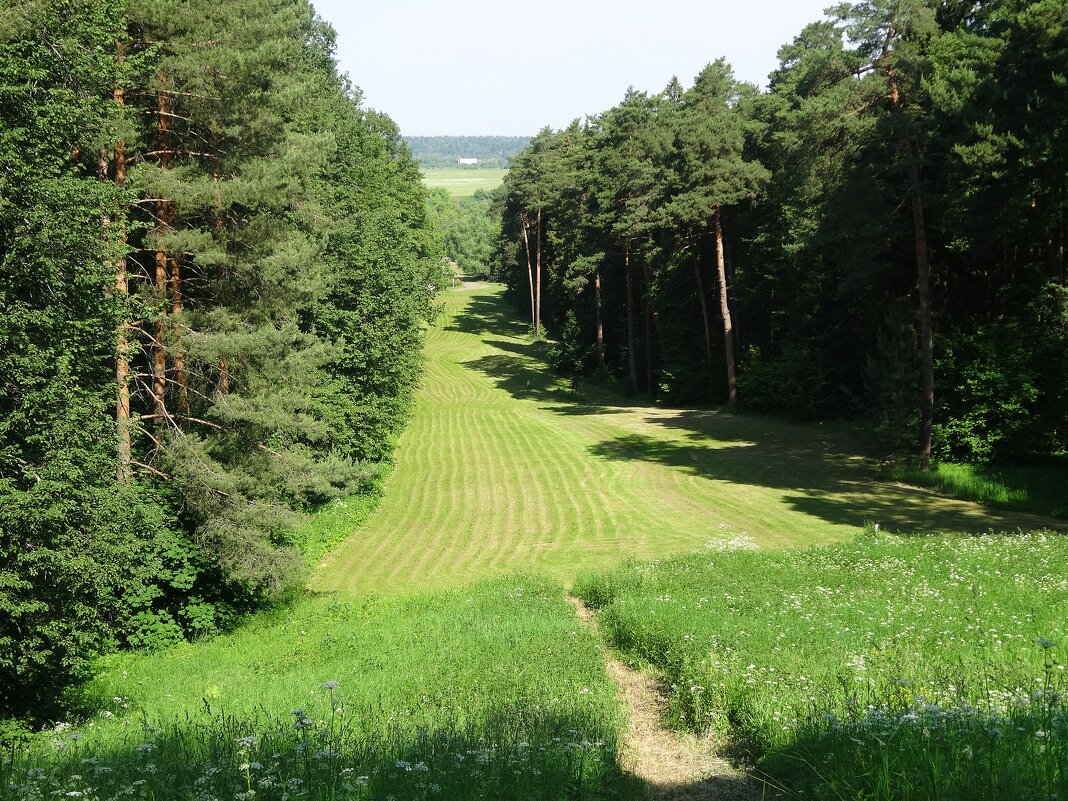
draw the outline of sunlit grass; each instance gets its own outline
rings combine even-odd
[[[712,727],[728,730],[736,744],[761,760],[761,768],[793,797],[892,799],[967,798],[1048,799],[1068,791],[1068,736],[1065,665],[1068,655],[1068,537],[1056,534],[962,537],[893,537],[871,533],[852,543],[790,552],[712,551],[652,564],[633,564],[608,573],[582,577],[577,591],[596,607],[611,641],[634,659],[649,661],[666,674],[676,723],[697,732]]]
[[[497,188],[503,181],[508,169],[465,167],[454,168],[430,168],[422,170],[424,184],[429,187],[444,187],[452,197],[456,198],[469,196],[480,190],[490,192]]]
[[[626,557],[659,558],[704,547],[707,542],[744,537],[761,547],[792,547],[850,539],[869,520],[897,531],[970,531],[1032,529],[1053,524],[1016,512],[998,512],[877,477],[847,433],[714,409],[671,409],[589,382],[576,390],[545,365],[547,343],[532,341],[527,322],[503,299],[500,285],[446,292],[439,317],[427,335],[427,365],[412,419],[399,442],[395,468],[386,481],[381,504],[349,539],[332,551],[310,585],[321,591],[400,594],[432,587],[454,587],[519,570],[535,572],[569,585],[578,570],[613,566]]]
[[[114,656],[84,694],[85,719],[54,727],[23,749],[0,759],[1,798],[318,799],[617,798],[628,787],[615,759],[621,712],[592,633],[578,623],[558,587],[536,579],[514,578],[463,592],[418,596],[404,601],[313,599],[257,619],[235,634],[154,654]]]

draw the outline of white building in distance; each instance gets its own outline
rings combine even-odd
[[[460,165],[476,165],[479,163],[479,159],[475,158],[458,158],[456,162]]]

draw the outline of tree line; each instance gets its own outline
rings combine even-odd
[[[421,338],[442,268],[416,163],[389,118],[361,107],[360,92],[338,76],[332,53],[335,35],[305,0],[223,0],[211,4],[160,0],[13,0],[0,14],[0,711],[46,716],[62,687],[84,675],[93,656],[116,646],[157,646],[222,630],[242,614],[303,585],[301,539],[309,514],[326,501],[364,491],[375,482],[404,418],[419,371]]]
[[[405,137],[405,141],[423,168],[441,168],[456,167],[459,158],[475,158],[479,159],[478,168],[508,168],[510,158],[527,146],[530,141],[530,137],[500,136],[417,136]]]
[[[686,89],[674,78],[659,95],[629,90],[620,105],[559,130],[543,129],[516,158],[496,201],[502,224],[495,266],[539,336],[545,323],[560,341],[554,352],[564,367],[620,375],[635,393],[649,393],[669,402],[715,402],[818,419],[862,419],[880,453],[910,454],[925,469],[933,455],[977,461],[1063,454],[1068,447],[1068,290],[1064,253],[1068,235],[1068,91],[1068,18],[1061,0],[868,0],[837,6],[782,48],[766,92],[738,81],[724,60],[708,65]]]

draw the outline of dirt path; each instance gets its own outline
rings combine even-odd
[[[623,767],[647,784],[649,801],[755,801],[763,797],[760,785],[727,761],[718,751],[717,745],[712,738],[680,734],[665,727],[663,723],[664,700],[655,680],[629,667],[613,656],[606,646],[602,646],[608,672],[619,689],[619,697],[628,710],[628,724],[622,757]],[[599,631],[599,624],[593,612],[578,599],[568,596],[580,620]]]

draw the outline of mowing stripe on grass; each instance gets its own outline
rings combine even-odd
[[[523,569],[569,583],[579,570],[614,565],[625,557],[656,558],[730,541],[768,547],[797,546],[850,538],[870,519],[886,529],[971,531],[1056,526],[1053,521],[1017,513],[997,512],[898,483],[876,480],[845,434],[759,417],[702,410],[666,409],[586,386],[576,395],[544,366],[545,344],[530,341],[526,326],[503,300],[500,286],[482,286],[451,291],[426,341],[427,368],[411,422],[402,437],[381,504],[365,525],[331,554],[311,582],[314,590],[392,594],[458,585]]]

